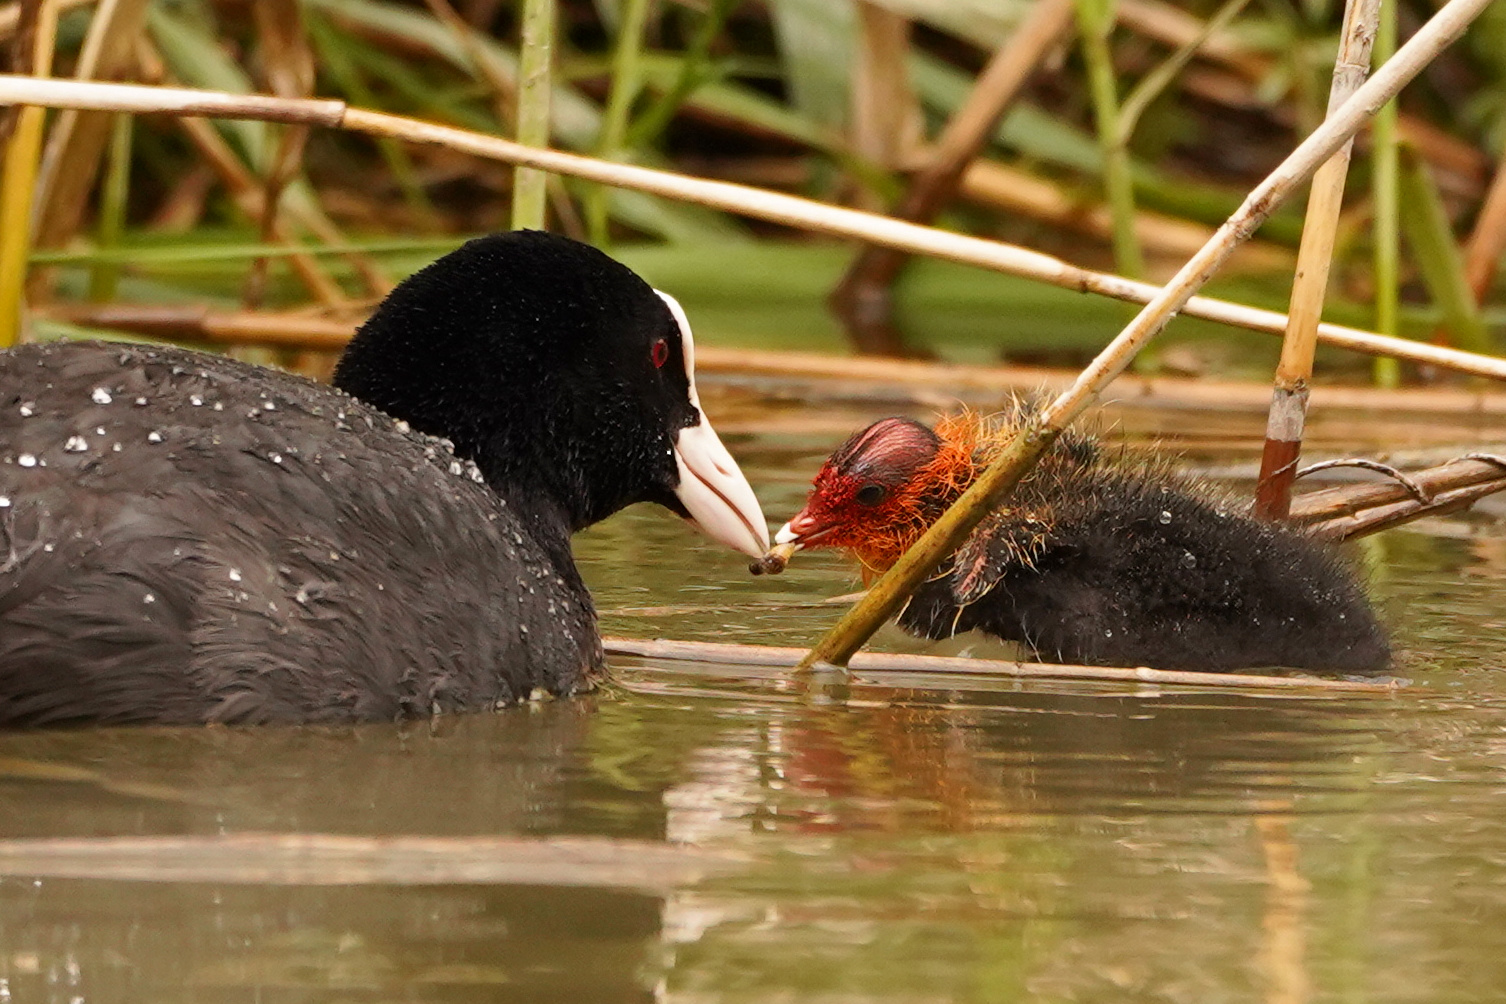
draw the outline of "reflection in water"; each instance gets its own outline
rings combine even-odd
[[[1272,814],[1253,817],[1265,858],[1269,886],[1263,928],[1267,939],[1262,954],[1269,984],[1265,995],[1266,1004],[1303,1004],[1309,997],[1309,982],[1305,967],[1305,931],[1307,898],[1311,885],[1300,873],[1298,848],[1291,834],[1292,816]],[[1268,805],[1273,812],[1290,808],[1290,802]]]
[[[953,679],[908,689],[857,682],[814,689],[767,673],[622,663],[619,682],[593,697],[403,728],[89,731],[0,735],[0,837],[268,832],[435,836],[564,834],[680,842],[746,855],[747,868],[658,896],[600,888],[466,885],[307,887],[0,879],[0,1003],[40,1001],[1187,1001],[1439,1002],[1491,998],[1506,982],[1506,675],[1506,577],[1500,533],[1460,540],[1393,532],[1368,553],[1417,686],[1393,697],[1281,695]],[[594,528],[580,542],[595,591],[613,632],[711,639],[806,640],[834,614],[812,602],[852,588],[848,570],[814,559],[774,584],[743,579],[739,566],[654,512]],[[789,512],[804,486],[791,477],[769,508]]]
[[[0,879],[0,1001],[211,999],[226,991],[378,993],[405,987],[420,999],[637,1001],[651,998],[644,975],[655,956],[662,904],[658,896],[607,889],[512,886],[351,887],[305,888]],[[655,792],[607,787],[589,765],[591,701],[570,701],[410,728],[77,731],[0,736],[0,835],[14,838],[53,834],[214,833],[253,830],[429,835],[590,833],[648,838],[661,837],[664,818]]]

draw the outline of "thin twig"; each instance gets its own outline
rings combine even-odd
[[[1321,471],[1345,467],[1351,467],[1369,470],[1384,474],[1392,478],[1408,491],[1412,498],[1419,502],[1426,504],[1432,501],[1431,494],[1421,485],[1405,473],[1390,465],[1366,458],[1342,458],[1314,463],[1296,471],[1291,478],[1294,481]]]
[[[1172,54],[1143,77],[1126,97],[1119,110],[1118,121],[1119,131],[1118,142],[1127,147],[1142,114],[1188,64],[1207,44],[1212,37],[1222,35],[1229,24],[1246,6],[1250,0],[1225,0],[1224,4],[1209,18],[1193,36],[1185,40]],[[1123,22],[1125,15],[1124,4],[1119,4],[1119,21]]]
[[[911,672],[1028,678],[1092,680],[1216,687],[1257,687],[1286,690],[1319,690],[1390,694],[1401,686],[1400,681],[1370,682],[1295,676],[1198,672],[1119,667],[1085,666],[908,654],[864,652],[854,656],[849,667],[856,672]],[[795,667],[805,653],[801,648],[657,639],[651,640],[605,637],[602,645],[608,654],[658,659],[770,667]]]

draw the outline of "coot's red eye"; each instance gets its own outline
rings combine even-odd
[[[651,354],[653,365],[657,368],[662,368],[668,359],[669,351],[667,340],[661,338],[654,343],[652,347]]]

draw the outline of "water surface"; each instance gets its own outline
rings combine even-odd
[[[1237,1001],[1452,1002],[1500,998],[1506,963],[1506,531],[1486,514],[1386,534],[1357,553],[1394,628],[1409,689],[1388,697],[905,678],[903,686],[798,684],[769,672],[623,659],[614,684],[589,697],[431,723],[339,729],[90,730],[0,735],[0,838],[252,833],[446,837],[577,836],[687,845],[724,854],[737,865],[699,882],[652,889],[603,884],[356,884],[343,886],[0,877],[0,1002],[63,1001]],[[822,600],[855,588],[849,569],[835,559],[805,555],[785,577],[760,580],[659,512],[644,508],[581,535],[577,547],[610,634],[802,644],[836,615]],[[845,416],[801,430],[731,438],[774,519],[793,513],[816,462],[850,424]],[[1205,442],[1191,459],[1228,458]],[[882,645],[921,648],[891,630]]]

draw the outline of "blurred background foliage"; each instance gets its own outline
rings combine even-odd
[[[34,336],[86,333],[103,323],[79,303],[204,304],[231,311],[279,309],[330,319],[358,319],[393,282],[467,237],[511,225],[512,169],[447,150],[275,124],[63,113],[49,116],[33,211],[28,295]],[[555,147],[878,210],[894,205],[989,58],[1042,0],[558,0],[550,134]],[[1020,244],[1093,268],[1165,278],[1323,115],[1342,8],[1336,0],[1076,0],[1075,21],[1049,50],[935,222],[942,226]],[[321,96],[509,137],[516,130],[521,2],[495,0],[61,0],[50,72],[218,89]],[[1403,335],[1496,349],[1505,315],[1496,273],[1506,221],[1486,211],[1506,141],[1506,5],[1498,4],[1403,94],[1395,136],[1404,156],[1393,178],[1403,237],[1395,286]],[[703,340],[727,345],[843,351],[845,334],[824,303],[855,251],[851,245],[644,195],[549,179],[548,226],[602,245],[685,302]],[[963,360],[1075,363],[1108,340],[1126,316],[1124,306],[960,266],[918,261],[898,278],[895,317],[914,350]],[[1366,328],[1376,326],[1377,261],[1373,145],[1367,135],[1357,148],[1336,253],[1328,318]],[[1284,311],[1302,216],[1298,204],[1276,214],[1209,292]],[[1153,364],[1168,371],[1268,373],[1277,340],[1183,319]],[[34,66],[39,0],[3,9],[15,68]],[[1385,0],[1403,39],[1432,12],[1431,0]],[[1331,373],[1368,376],[1368,361],[1332,352],[1322,358]],[[284,357],[317,372],[327,356]],[[13,111],[5,133],[19,142]],[[1116,168],[1125,183],[1110,200]]]

